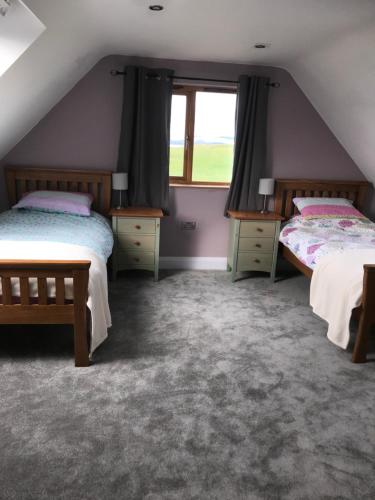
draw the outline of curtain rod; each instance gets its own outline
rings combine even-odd
[[[228,83],[236,84],[240,83],[236,80],[213,79],[211,78],[192,77],[188,77],[173,75],[175,76],[171,76],[172,79],[176,79],[196,81],[214,82],[219,83]],[[126,72],[122,71],[115,70],[111,70],[110,73],[113,76],[126,75]],[[274,88],[279,88],[281,83],[277,82],[271,82],[266,84],[266,85]],[[156,77],[159,76],[155,73],[150,73],[149,76],[152,77]]]

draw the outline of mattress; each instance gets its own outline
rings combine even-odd
[[[375,250],[375,224],[368,219],[330,218],[305,220],[299,215],[294,217],[284,224],[280,234],[279,240],[295,254],[301,262],[313,270],[320,257],[330,253],[339,251],[363,249]]]
[[[111,254],[113,245],[113,236],[111,228],[107,220],[99,214],[93,211],[91,217],[86,217],[68,214],[58,213],[51,213],[34,210],[14,209],[0,213],[0,245],[2,240],[13,241],[45,241],[79,245],[88,248],[93,251],[102,259],[106,262]]]

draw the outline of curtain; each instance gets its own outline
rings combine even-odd
[[[166,69],[151,69],[143,67],[127,66],[125,69],[122,118],[117,171],[128,173],[128,190],[127,195],[130,206],[141,206],[159,208],[168,214],[169,196],[169,144],[172,89],[172,79],[173,71]]]
[[[236,118],[236,132],[233,169],[232,179],[225,209],[225,216],[228,210],[245,211],[251,211],[257,209],[258,187],[259,179],[265,168],[266,158],[267,112],[269,78],[241,75],[239,79]]]

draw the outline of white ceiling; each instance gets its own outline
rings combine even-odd
[[[214,61],[279,66],[288,69],[343,145],[369,179],[375,181],[375,1],[368,0],[156,0],[166,7],[162,13],[150,12],[147,7],[153,0],[114,0],[107,2],[100,0],[23,0],[48,28],[0,79],[0,159],[4,156],[101,57],[111,54],[135,55],[161,58]],[[271,47],[258,51],[252,47],[255,42],[269,42]]]

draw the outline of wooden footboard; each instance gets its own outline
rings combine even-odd
[[[91,262],[86,260],[71,261],[0,260],[0,274],[2,289],[2,294],[0,298],[0,324],[70,324],[74,326],[74,342],[75,366],[82,367],[89,365],[89,352],[87,330],[87,317],[86,306],[88,295],[89,270]],[[73,278],[73,297],[72,301],[66,298],[65,278]],[[47,278],[55,279],[56,292],[54,297],[48,297]],[[13,296],[12,282],[14,278],[19,280],[20,289],[19,294]],[[35,297],[30,291],[30,283],[32,279],[37,280],[37,294]]]

